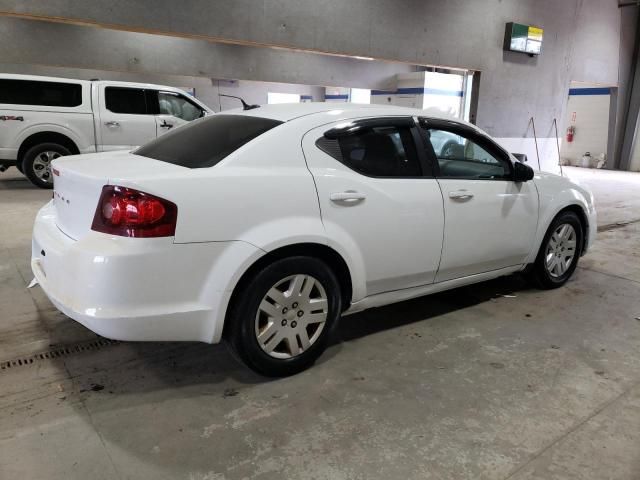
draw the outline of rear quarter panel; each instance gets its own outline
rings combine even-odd
[[[23,142],[30,136],[37,133],[48,132],[54,132],[64,135],[73,141],[81,153],[87,153],[95,151],[95,140],[93,122],[93,116],[91,113],[69,112],[68,113],[38,112],[33,111],[21,113],[25,120],[20,131],[16,133],[13,142],[14,148],[18,149]]]
[[[282,124],[242,147],[218,164],[210,168],[186,169],[180,176],[153,179],[145,183],[145,187],[152,187],[157,194],[178,204],[178,220],[175,243],[211,242],[216,241],[245,241],[267,251],[292,243],[313,242],[326,244],[314,181],[306,166],[300,143],[301,134],[294,125]]]

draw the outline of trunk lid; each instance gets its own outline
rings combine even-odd
[[[90,231],[94,216],[103,187],[108,184],[137,183],[143,180],[185,172],[185,168],[133,154],[127,151],[121,151],[65,157],[60,157],[52,162],[52,167],[54,182],[53,199],[56,212],[56,223],[59,229],[72,239],[78,240]]]

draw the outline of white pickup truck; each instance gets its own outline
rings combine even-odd
[[[0,74],[0,172],[14,165],[36,185],[43,188],[52,188],[52,179],[49,165],[51,160],[59,156],[116,150],[132,149],[153,139],[172,128],[214,112],[192,96],[177,88],[148,84],[94,80],[90,81],[26,75]]]

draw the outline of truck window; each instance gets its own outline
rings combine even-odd
[[[59,107],[75,107],[81,105],[82,101],[82,88],[81,84],[27,80],[5,79],[0,79],[0,103],[12,104],[50,106]]]
[[[158,94],[159,108],[159,113],[165,115],[170,115],[187,121],[191,121],[201,117],[203,113],[202,109],[197,106],[186,98],[176,93],[160,91]]]
[[[148,113],[145,97],[144,89],[121,87],[105,87],[105,97],[106,109],[114,113],[127,114],[139,114],[144,115]]]
[[[134,151],[134,154],[189,168],[203,168],[213,166],[242,146],[282,123],[276,120],[265,118],[243,115],[233,115],[218,114],[200,119],[165,134]]]

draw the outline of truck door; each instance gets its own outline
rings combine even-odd
[[[164,91],[153,92],[157,94],[158,110],[159,114],[156,115],[157,137],[171,130],[172,128],[180,126],[204,116],[205,112],[202,108],[185,96],[176,92]],[[146,96],[149,99],[151,95]]]
[[[144,89],[133,87],[112,86],[106,85],[99,85],[98,100],[99,120],[96,130],[99,137],[98,145],[98,151],[125,150],[130,150],[146,143],[156,138],[156,122],[153,109],[148,104],[147,97]]]

